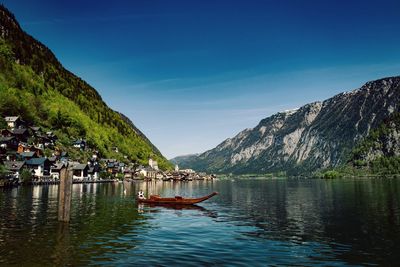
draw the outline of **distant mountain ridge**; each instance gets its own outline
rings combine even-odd
[[[352,91],[339,94],[322,102],[316,102],[308,104],[296,110],[281,112],[264,119],[254,128],[244,130],[235,136],[224,141],[216,147],[199,155],[188,158],[181,162],[175,159],[175,161],[183,167],[190,167],[200,171],[208,171],[218,173],[235,173],[239,174],[252,173],[268,173],[284,171],[290,174],[308,173],[320,169],[338,166],[345,163],[351,151],[359,141],[366,137],[370,131],[380,125],[384,119],[395,113],[399,112],[400,102],[400,76],[395,76],[368,82],[360,88]]]
[[[189,155],[184,155],[175,157],[171,159],[170,158],[170,162],[176,165],[178,165],[182,164],[183,166],[187,166],[186,160],[190,162],[193,158],[195,158],[201,154],[187,154]]]
[[[0,99],[0,115],[20,115],[26,120],[46,128],[52,128],[55,120],[62,118],[68,127],[56,129],[66,144],[70,142],[69,138],[85,138],[93,148],[98,149],[103,156],[126,158],[144,163],[151,157],[157,160],[162,168],[171,167],[170,163],[164,158],[160,152],[140,130],[124,115],[109,108],[96,90],[80,78],[64,68],[52,52],[43,44],[24,32],[13,14],[2,5],[0,5],[0,92],[2,99]],[[111,147],[118,147],[121,153],[114,153]]]

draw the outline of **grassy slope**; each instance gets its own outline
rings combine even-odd
[[[54,129],[60,140],[59,146],[66,148],[70,147],[72,141],[77,138],[86,138],[91,147],[100,151],[103,157],[111,157],[124,160],[123,155],[128,155],[128,159],[143,164],[147,163],[148,158],[152,157],[158,161],[161,168],[171,168],[171,165],[151,143],[143,137],[142,133],[133,128],[122,118],[120,114],[110,109],[103,101],[96,91],[82,80],[63,68],[58,62],[52,53],[47,48],[19,29],[19,25],[14,21],[4,17],[4,8],[0,7],[1,24],[14,29],[12,35],[0,40],[0,115],[21,115],[24,119],[47,129]],[[115,153],[110,149],[116,145],[121,153]],[[88,155],[77,155],[83,160]]]

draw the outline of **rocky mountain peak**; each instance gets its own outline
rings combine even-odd
[[[262,173],[280,171],[292,173],[310,172],[322,168],[337,166],[345,161],[348,154],[358,141],[364,137],[393,112],[398,112],[400,108],[400,77],[391,77],[369,82],[358,89],[348,92],[339,94],[322,102],[314,102],[303,106],[298,109],[277,113],[260,121],[258,125],[252,129],[243,131],[234,137],[226,140],[213,149],[206,152],[196,157],[191,161],[186,159],[187,166],[199,170],[204,170],[225,173],[229,172],[238,173]]]

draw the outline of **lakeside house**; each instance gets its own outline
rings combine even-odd
[[[126,179],[130,179],[134,178],[134,177],[136,173],[136,171],[129,167],[125,169],[123,173],[124,173],[124,178]]]
[[[126,163],[120,162],[118,168],[119,166],[118,171],[120,173],[124,173],[126,167],[125,164]]]
[[[162,171],[159,170],[157,165],[155,161],[149,159],[149,163],[151,163],[151,167],[150,165],[146,167],[145,167],[141,165],[134,170],[133,170],[129,168],[127,170],[129,171],[124,171],[125,177],[129,178],[133,178],[134,176],[138,176],[143,177],[149,179],[162,179],[166,177],[166,174]]]
[[[38,158],[38,154],[37,156],[36,152],[32,152],[34,151],[30,152],[24,152],[18,153],[19,157],[23,160],[25,160],[23,161],[29,160],[33,158]]]
[[[0,136],[0,148],[8,150],[16,150],[18,146],[18,142],[16,138],[13,136],[8,136],[10,137],[4,136]]]
[[[29,137],[30,137],[34,134],[28,128],[22,127],[23,128],[7,129],[2,129],[1,132],[1,136],[5,137],[9,137],[14,136],[18,142],[22,142],[26,143]]]
[[[193,174],[196,172],[192,169],[183,169],[178,171],[186,174]]]
[[[56,145],[57,137],[51,130],[44,133],[40,127],[33,126],[29,126],[18,116],[11,116],[6,119],[8,129],[0,129],[0,164],[7,165],[6,169],[9,174],[7,178],[15,177],[19,178],[20,172],[24,169],[29,169],[34,178],[34,181],[46,181],[52,180],[56,181],[60,179],[60,172],[63,167],[70,166],[73,170],[73,179],[78,180],[96,180],[100,179],[100,173],[103,172],[109,173],[104,177],[117,177],[134,178],[138,176],[144,177],[150,179],[164,179],[167,175],[159,169],[157,161],[150,158],[147,167],[140,166],[139,168],[135,168],[135,163],[131,162],[127,165],[128,159],[127,155],[122,155],[124,159],[122,163],[116,159],[99,159],[100,154],[97,150],[88,150],[86,140],[80,139],[72,142],[70,148],[74,147],[82,150],[87,150],[92,153],[92,157],[86,165],[78,162],[71,162],[68,153],[62,150]],[[52,157],[44,157],[44,149],[49,149]],[[113,152],[119,152],[117,147],[112,147]]]
[[[156,161],[151,158],[149,160],[149,167],[155,170],[159,170],[157,161]]]
[[[15,136],[19,143],[20,142],[27,142],[29,137],[32,136],[32,135],[28,129],[26,128],[16,128],[12,130],[11,131],[14,137]]]
[[[60,175],[61,169],[65,167],[65,164],[63,163],[57,163],[51,166],[50,175],[53,179],[58,180],[60,179]]]
[[[97,163],[96,161],[96,165],[92,166],[91,165],[88,169],[88,178],[92,180],[98,180],[99,178],[100,167]]]
[[[116,174],[120,172],[120,164],[122,164],[115,159],[100,159],[100,161],[103,165],[105,168],[106,172],[115,176]]]
[[[69,160],[69,156],[68,152],[61,152],[59,156],[60,157],[60,161],[64,163],[67,163]]]
[[[48,157],[48,159],[51,165],[55,165],[57,162],[57,157],[55,156],[50,156],[52,157]]]
[[[33,126],[28,127],[31,129],[35,136],[37,136],[41,134],[41,127]]]
[[[145,177],[147,176],[147,172],[145,167],[141,165],[136,169],[136,173],[140,176]]]
[[[0,157],[5,160],[8,161],[17,161],[18,159],[18,155],[16,151],[8,150],[6,150],[6,152],[2,154],[0,154]]]
[[[13,136],[13,133],[11,129],[2,129],[1,131],[1,135],[4,137],[9,137]]]
[[[73,179],[82,180],[88,178],[88,169],[89,169],[87,164],[76,164],[73,168]]]
[[[86,145],[87,145],[85,140],[79,139],[81,140],[77,140],[73,143],[73,147],[78,148],[81,150],[85,150],[86,149]]]
[[[19,127],[22,123],[22,121],[19,116],[9,116],[4,118],[6,122],[8,127],[11,129],[13,129]]]
[[[94,151],[92,154],[92,159],[93,161],[97,161],[99,152],[98,151]]]
[[[163,179],[165,176],[163,172],[161,171],[157,171],[156,175],[156,179]]]
[[[44,176],[49,176],[50,174],[50,164],[49,160],[45,157],[40,157],[42,158],[31,158],[31,159],[26,161],[26,166],[30,169],[34,171],[34,176],[38,178],[42,178]]]
[[[31,150],[31,146],[26,143],[21,143],[21,142],[18,144],[17,153],[30,152]]]
[[[25,143],[20,142],[18,145],[17,152],[18,153],[20,154],[26,152],[34,152],[37,157],[39,157],[43,156],[43,150],[40,148],[33,145],[29,145]]]
[[[158,170],[156,170],[150,167],[147,167],[146,170],[146,176],[147,178],[156,179],[157,177]]]
[[[20,175],[22,170],[24,169],[25,165],[25,161],[6,161],[5,160],[4,165],[6,169],[14,178],[19,179],[20,179]]]
[[[106,171],[111,174],[116,174],[116,172],[117,172],[115,167],[116,167],[114,162],[111,162],[107,163]]]

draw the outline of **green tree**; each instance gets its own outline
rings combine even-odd
[[[0,116],[0,129],[6,129],[7,128],[7,124],[3,116]]]
[[[323,178],[326,179],[331,179],[340,178],[341,176],[339,172],[335,170],[331,170],[329,171],[325,171],[327,172],[323,173]]]
[[[7,171],[6,173],[6,169],[5,166],[0,164],[0,179],[5,178]]]
[[[30,170],[26,169],[23,169],[20,175],[20,180],[21,180],[23,184],[28,184],[32,182],[33,176]]]
[[[59,129],[63,129],[69,127],[71,124],[69,117],[65,114],[59,110],[58,110],[55,117],[52,118],[52,124],[54,128]]]
[[[117,175],[116,173],[116,177],[117,179],[122,181],[124,179],[124,175],[122,173],[118,173]]]
[[[6,43],[4,39],[0,38],[0,56],[10,59],[12,59],[12,58],[14,55],[11,48]]]
[[[82,80],[63,68],[51,52],[41,44],[30,38],[24,38],[25,33],[20,32],[20,36],[12,40],[4,40],[0,38],[0,115],[14,116],[19,115],[24,121],[55,133],[58,138],[57,145],[64,151],[71,151],[71,142],[78,138],[89,140],[89,147],[99,151],[102,157],[116,158],[124,162],[124,155],[128,155],[133,160],[137,160],[141,165],[147,162],[149,155],[153,154],[153,158],[158,161],[159,167],[163,169],[172,168],[172,166],[132,123],[129,119],[111,109],[106,105],[97,91]],[[115,153],[111,148],[115,146],[119,148],[120,153]]]
[[[108,179],[112,178],[112,175],[109,173],[105,171],[101,171],[99,175],[101,179]]]

